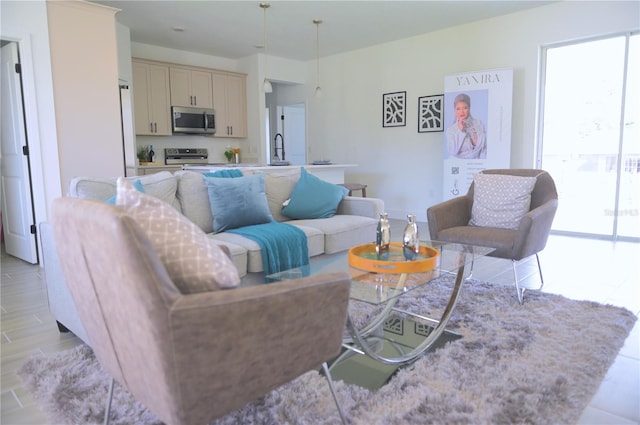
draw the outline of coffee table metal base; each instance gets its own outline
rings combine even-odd
[[[345,347],[339,356],[329,362],[332,378],[356,385],[375,391],[385,385],[402,365],[391,365],[382,363],[369,357],[361,351]],[[418,322],[408,318],[404,315],[400,316],[392,313],[382,327],[383,332],[380,337],[370,337],[369,344],[376,346],[376,350],[386,356],[396,355],[400,352],[414,348],[420,344],[433,330],[437,324],[427,324],[422,320]],[[447,343],[461,338],[460,334],[446,330],[425,353],[431,352],[441,347]]]
[[[379,345],[375,343],[376,338],[371,338],[374,332],[378,331],[394,309],[399,296],[391,297],[380,314],[378,314],[364,329],[356,329],[350,314],[347,318],[347,329],[351,335],[351,339],[345,340],[343,346],[347,349],[359,353],[365,354],[369,357],[384,364],[400,366],[414,361],[432,347],[445,330],[458,299],[464,278],[464,265],[460,265],[457,271],[453,288],[447,304],[433,331],[417,346],[407,351],[399,349],[397,354],[387,355],[380,352]],[[408,274],[402,274],[399,279],[395,289],[399,294],[403,291]],[[410,315],[414,313],[404,312]]]

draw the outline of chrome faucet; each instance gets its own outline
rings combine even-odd
[[[282,154],[282,158],[281,160],[284,161],[285,159],[285,154],[284,139],[282,134],[281,133],[277,133],[274,138],[274,150],[275,158],[276,160],[280,160],[280,159],[278,155],[278,150],[281,149],[280,150]],[[278,137],[280,138],[281,144],[281,145],[279,149],[278,146]]]

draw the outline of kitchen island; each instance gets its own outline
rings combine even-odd
[[[347,168],[357,167],[357,164],[328,164],[316,165],[312,164],[300,165],[290,165],[276,166],[253,164],[244,164],[217,164],[197,165],[189,164],[183,165],[183,170],[202,172],[213,172],[219,170],[238,168],[267,173],[279,173],[288,171],[303,167],[310,173],[323,180],[336,184],[340,184],[344,183],[344,173]]]

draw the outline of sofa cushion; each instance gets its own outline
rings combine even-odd
[[[213,217],[209,200],[208,191],[203,175],[201,173],[190,171],[178,171],[175,173],[178,183],[178,189],[176,195],[180,205],[182,213],[189,219],[197,225],[206,233],[213,233]]]
[[[295,169],[287,172],[277,173],[265,173],[265,184],[266,194],[270,210],[274,219],[280,222],[289,220],[289,218],[282,214],[283,203],[288,199],[289,199],[300,177],[301,169]]]
[[[267,223],[273,221],[268,205],[265,191],[264,174],[255,175],[232,178],[205,177],[213,219],[213,233],[219,233],[225,230],[250,225]]]
[[[210,233],[206,235],[209,239],[219,246],[224,246],[229,250],[230,254],[231,260],[238,271],[239,275],[241,278],[246,275],[247,271],[247,250],[242,246],[225,241],[223,241],[216,239],[216,234]]]
[[[285,205],[282,209],[282,214],[291,219],[307,219],[326,218],[335,215],[336,211],[341,200],[348,194],[348,188],[327,182],[307,172],[305,168],[301,166],[301,173],[300,178],[296,184],[289,200],[285,201]]]
[[[193,293],[236,287],[240,282],[238,272],[232,262],[218,245],[209,239],[203,231],[172,207],[158,199],[137,191],[124,177],[117,180],[117,195],[116,204],[126,210],[136,221],[147,235],[175,284],[182,293]]]
[[[133,181],[132,186],[140,192],[145,193],[144,187],[139,179],[137,179]],[[105,201],[110,204],[115,205],[116,201],[116,195],[115,195]]]
[[[167,171],[158,172],[158,173],[142,176],[127,177],[126,180],[130,181],[139,180],[144,188],[146,194],[153,196],[171,205],[175,208],[180,211],[180,204],[176,198],[177,186],[177,178],[171,173]],[[87,199],[93,199],[101,201],[105,201],[116,194],[116,178],[84,177],[75,177],[70,180],[69,196]]]
[[[221,243],[228,245],[235,245],[243,247],[247,253],[247,261],[246,266],[248,273],[264,272],[264,267],[259,244],[250,239],[237,234],[226,232],[210,235],[210,237]],[[308,226],[295,224],[295,225],[304,232],[307,238],[307,244],[308,252],[310,257],[320,255],[324,253],[325,237],[323,233],[319,229]],[[294,224],[293,222],[286,222],[289,224]]]
[[[521,220],[530,209],[531,194],[536,182],[536,177],[529,177],[498,174],[486,174],[479,172],[474,177],[474,197],[469,225],[473,226],[512,229],[517,229]]]
[[[324,254],[330,254],[348,249],[354,246],[375,241],[377,220],[372,218],[352,215],[334,215],[333,217],[319,219],[295,220],[286,222],[303,228],[308,227],[316,228],[324,234]]]

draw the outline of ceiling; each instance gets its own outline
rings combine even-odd
[[[319,25],[320,56],[327,56],[435,31],[445,28],[548,4],[550,1],[501,0],[497,1],[446,1],[424,0],[402,1],[319,1],[307,0],[299,1],[271,1],[267,13],[267,54],[302,61],[314,59],[316,55],[316,27],[312,20],[320,19],[324,22]],[[197,1],[138,0],[92,0],[121,10],[116,16],[117,21],[130,28],[131,41],[233,59],[249,56],[263,51],[264,27],[264,13],[259,1],[236,0],[232,1],[203,0]],[[174,31],[173,27],[181,27],[183,31]]]

